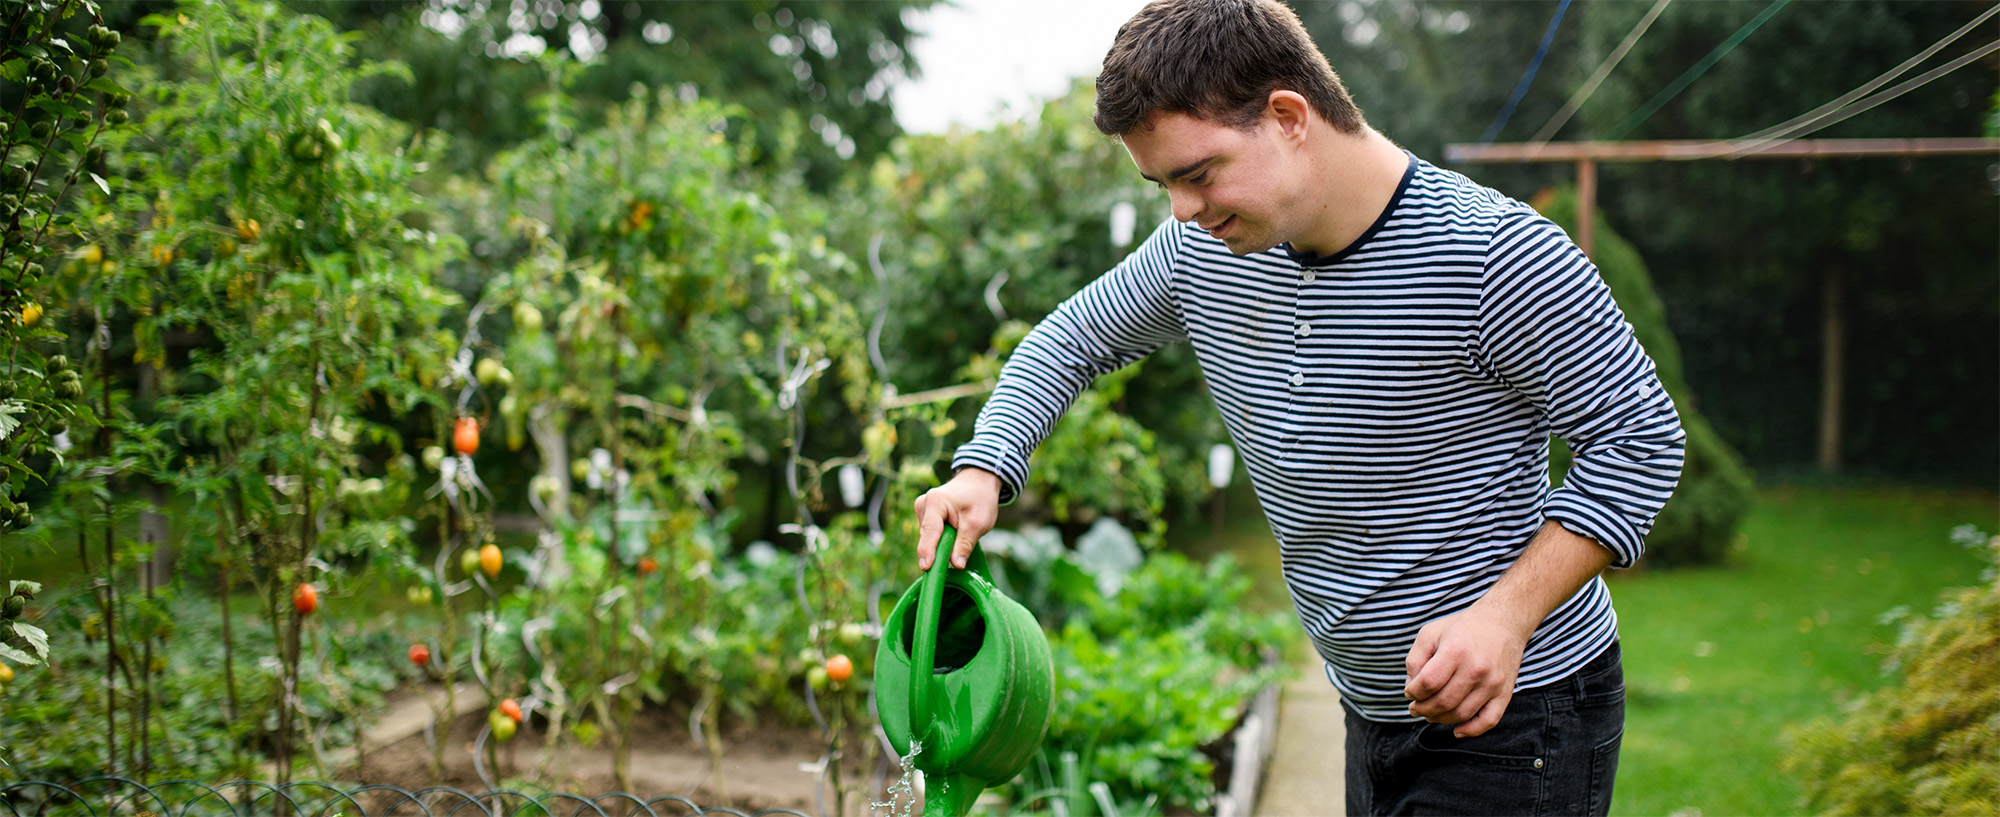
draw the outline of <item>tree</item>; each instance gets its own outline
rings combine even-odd
[[[583,113],[577,127],[600,125],[607,107],[636,97],[654,105],[656,88],[673,88],[684,101],[699,96],[742,106],[747,113],[734,124],[753,131],[761,163],[800,168],[817,187],[827,187],[849,160],[867,161],[900,135],[888,92],[895,83],[918,72],[908,47],[915,33],[906,23],[907,12],[929,8],[936,0],[852,3],[829,0],[762,0],[722,3],[649,3],[590,0],[513,0],[432,0],[419,6],[392,2],[296,4],[303,10],[327,15],[344,29],[369,31],[363,56],[399,60],[411,66],[410,82],[381,81],[363,92],[363,99],[408,122],[445,130],[475,149],[461,159],[460,169],[477,169],[494,151],[540,133],[539,112],[526,103],[546,89],[547,79],[531,58],[545,51],[566,52],[587,64],[568,91]]]

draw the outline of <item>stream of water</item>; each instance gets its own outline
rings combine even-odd
[[[918,797],[917,788],[921,773],[915,770],[914,760],[922,751],[921,741],[914,741],[911,746],[910,751],[900,759],[901,778],[886,790],[887,801],[869,803],[873,817],[913,817]]]

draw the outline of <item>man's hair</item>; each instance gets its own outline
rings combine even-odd
[[[1104,60],[1096,85],[1098,93],[1094,123],[1106,135],[1123,136],[1142,126],[1156,113],[1181,113],[1241,129],[1251,128],[1264,112],[1270,93],[1280,89],[1298,92],[1320,116],[1344,133],[1359,132],[1365,121],[1339,79],[1291,9],[1276,0],[1154,0],[1122,26]]]

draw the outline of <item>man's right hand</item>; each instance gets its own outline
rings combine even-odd
[[[950,565],[963,569],[981,536],[992,529],[997,519],[1002,482],[998,476],[982,469],[967,467],[958,471],[950,481],[919,496],[913,504],[919,521],[918,564],[922,571],[930,568],[945,525],[949,523],[957,531],[955,545],[950,555]]]

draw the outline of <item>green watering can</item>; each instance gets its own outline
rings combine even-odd
[[[905,592],[886,621],[876,658],[875,687],[880,723],[895,749],[907,757],[914,741],[923,746],[913,765],[926,775],[925,817],[963,817],[984,788],[1009,781],[1032,761],[1053,716],[1053,667],[1047,639],[1032,613],[994,588],[984,556],[975,548],[966,569],[952,569],[949,560],[956,532],[947,525],[928,573]]]

